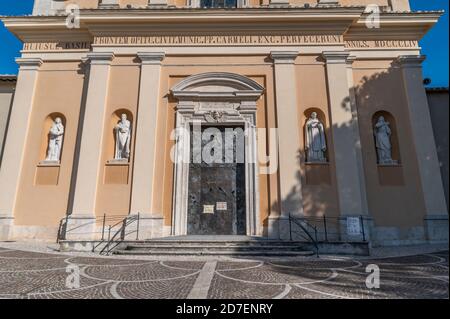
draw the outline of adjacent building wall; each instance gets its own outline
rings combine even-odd
[[[434,89],[428,89],[427,94],[434,135],[437,150],[441,169],[442,182],[444,187],[447,205],[447,211],[449,206],[449,88],[436,88]]]
[[[1,161],[3,153],[3,146],[6,135],[8,120],[14,94],[15,85],[16,81],[16,76],[0,76],[0,167],[1,165]]]

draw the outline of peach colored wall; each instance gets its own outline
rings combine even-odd
[[[339,216],[339,211],[337,199],[336,179],[332,141],[331,135],[329,110],[327,94],[327,86],[324,63],[318,61],[318,56],[302,56],[296,59],[296,71],[298,92],[299,122],[300,140],[302,144],[300,145],[301,175],[302,189],[304,212],[306,216]],[[312,166],[305,163],[304,134],[304,126],[311,109],[319,109],[325,116],[325,127],[329,161],[329,165]],[[321,181],[320,185],[309,183],[306,174],[306,165],[309,165],[308,169],[315,170],[320,177]]]
[[[15,209],[15,225],[57,226],[60,219],[64,217],[68,209],[68,203],[72,170],[80,108],[82,101],[84,77],[79,71],[78,63],[45,63],[40,69],[31,117],[23,165]],[[61,164],[59,172],[58,185],[48,186],[41,186],[35,185],[35,177],[38,163],[44,159],[42,152],[42,137],[46,135],[44,131],[48,129],[45,125],[48,115],[55,112],[64,114],[66,121],[63,149],[61,157]]]
[[[128,183],[121,184],[115,183],[119,180],[123,180],[120,175],[126,174],[127,168],[126,166],[121,169],[117,167],[110,168],[107,164],[108,160],[112,160],[114,157],[115,141],[113,128],[118,121],[118,117],[122,110],[126,110],[132,114],[132,118],[128,116],[130,121],[133,120],[132,125],[132,144],[131,154],[133,154],[135,124],[138,99],[140,71],[139,63],[134,62],[134,57],[116,57],[111,67],[108,98],[104,130],[104,145],[102,145],[102,150],[101,165],[98,183],[96,206],[96,215],[100,217],[104,214],[111,215],[125,215],[129,214],[131,191],[132,171],[133,155],[131,155],[128,171]],[[111,181],[117,181],[112,184]]]
[[[1,81],[0,79],[0,166],[1,164],[1,154],[3,147],[3,142],[6,131],[7,122],[12,102],[15,85],[15,82]]]
[[[399,226],[405,229],[415,226],[422,226],[425,210],[422,192],[420,184],[417,160],[411,134],[410,120],[408,116],[405,92],[403,88],[401,75],[399,70],[391,67],[391,61],[356,61],[354,65],[354,79],[363,157],[369,210],[374,220],[376,226]],[[394,173],[403,175],[404,185],[380,185],[372,123],[373,114],[382,110],[390,113],[395,117],[398,140],[400,147],[401,167]]]

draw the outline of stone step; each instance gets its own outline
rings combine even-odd
[[[139,255],[162,256],[271,256],[275,257],[288,256],[310,256],[314,255],[314,251],[294,251],[290,250],[284,251],[259,250],[247,251],[241,251],[207,250],[209,249],[201,250],[165,250],[159,249],[155,251],[151,250],[117,250],[113,252],[113,254],[120,255]]]
[[[213,247],[241,247],[245,246],[254,247],[265,247],[269,246],[290,247],[295,247],[304,246],[305,242],[281,242],[277,241],[257,242],[233,242],[211,241],[182,241],[178,242],[172,241],[149,241],[147,242],[137,242],[129,243],[128,246],[134,248],[140,248],[163,247],[186,247],[190,246]]]
[[[266,245],[262,246],[248,245],[208,245],[175,245],[171,246],[165,245],[140,245],[130,244],[126,246],[125,250],[132,251],[152,251],[165,250],[169,251],[190,250],[204,250],[227,251],[245,251],[260,250],[258,251],[266,250],[271,251],[275,250],[280,251],[293,250],[297,251],[300,250],[304,250],[304,247],[300,245],[293,246],[289,245]]]

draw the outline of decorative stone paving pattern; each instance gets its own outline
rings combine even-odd
[[[209,289],[208,299],[271,299],[281,294],[285,289],[285,285],[278,285],[254,283],[240,282],[226,278],[216,274],[213,279],[210,290]]]
[[[312,257],[261,259],[256,258],[223,260],[219,258],[214,263],[214,267],[207,267],[211,262],[192,258],[185,260],[170,260],[138,259],[70,256],[62,254],[22,251],[11,248],[0,248],[0,298],[29,298],[98,299],[129,298],[184,299],[194,294],[202,277],[210,279],[200,287],[208,298],[215,299],[228,298],[232,299],[265,298],[286,299],[317,298],[449,298],[448,252],[430,253],[406,257],[376,258]],[[370,264],[375,264],[381,269],[380,280],[381,284],[379,289],[367,289],[365,282],[368,274],[365,267]],[[79,270],[80,286],[73,289],[66,287],[67,266],[76,266]]]
[[[146,282],[124,283],[119,283],[116,289],[117,292],[122,298],[131,299],[186,299],[193,286],[197,276],[188,276],[190,277],[181,278],[174,280],[170,280]]]

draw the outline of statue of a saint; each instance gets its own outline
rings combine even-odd
[[[64,127],[61,118],[57,117],[51,127],[48,135],[49,137],[47,156],[45,160],[47,162],[59,162],[60,160],[61,152],[63,143]]]
[[[390,128],[390,123],[386,121],[383,116],[380,116],[377,122],[374,127],[374,134],[375,136],[378,161],[379,164],[396,164],[397,162],[392,159],[392,145],[390,139],[392,132]]]
[[[323,124],[319,120],[316,112],[313,112],[310,117],[307,121],[305,127],[305,136],[306,142],[305,146],[306,154],[306,160],[308,163],[321,162],[326,162],[327,160],[325,156],[325,153],[327,149],[324,128]]]
[[[131,129],[131,123],[127,118],[127,114],[122,114],[121,119],[115,128],[116,139],[115,158],[117,160],[128,160],[130,156]]]

